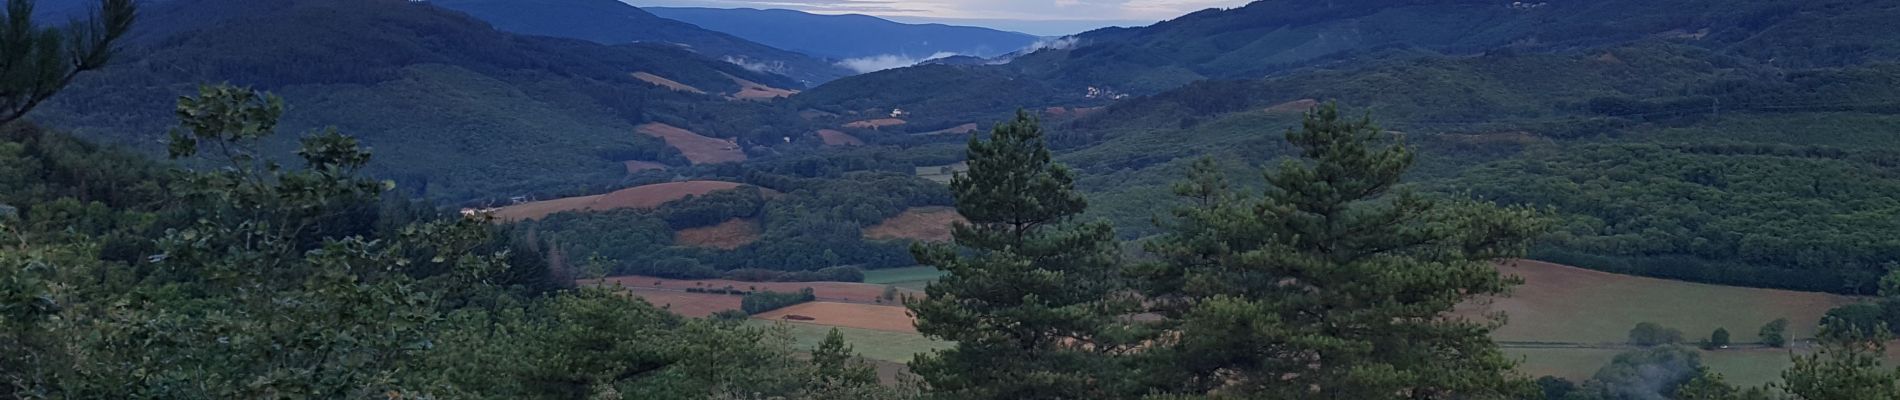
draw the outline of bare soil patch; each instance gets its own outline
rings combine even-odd
[[[604,281],[611,287],[616,285],[632,288],[683,291],[690,288],[730,288],[743,290],[786,292],[796,292],[805,288],[812,288],[819,301],[844,302],[897,305],[902,304],[880,299],[887,285],[841,282],[748,282],[718,279],[700,280],[680,280],[641,276],[607,277],[603,280],[587,280],[576,282],[581,285],[593,285]],[[915,297],[924,296],[921,291],[900,288],[898,295]]]
[[[941,130],[919,133],[918,135],[962,134],[978,131],[980,128],[978,124],[974,123],[968,123]]]
[[[647,82],[654,85],[670,89],[676,91],[698,94],[706,94],[706,92],[692,86],[665,78],[657,75],[645,72],[635,72],[631,75],[637,79]]]
[[[640,186],[600,195],[580,196],[532,202],[500,208],[493,213],[499,221],[514,221],[539,219],[555,213],[570,211],[599,211],[623,208],[655,208],[667,202],[691,196],[699,196],[719,191],[735,189],[744,185],[732,182],[716,181],[686,181]]]
[[[868,120],[858,121],[845,124],[843,127],[857,129],[880,129],[884,127],[903,125],[909,123],[903,119],[893,118],[881,118]]]
[[[746,161],[747,157],[736,142],[728,139],[721,139],[703,136],[684,129],[661,123],[647,123],[636,128],[639,133],[663,139],[667,144],[681,151],[688,160],[695,164],[711,164]]]
[[[865,144],[862,140],[847,133],[835,130],[828,129],[818,130],[817,133],[826,146],[859,146]]]
[[[741,309],[743,297],[734,295],[699,293],[689,293],[680,291],[643,289],[630,287],[625,289],[625,293],[629,295],[639,297],[656,306],[664,308],[683,316],[692,317],[706,317],[721,311]]]
[[[1277,104],[1264,110],[1271,114],[1294,114],[1303,113],[1312,109],[1321,103],[1314,99],[1301,99],[1293,101]]]
[[[713,226],[683,229],[675,232],[675,243],[686,246],[730,250],[739,248],[753,243],[759,240],[761,230],[758,221],[749,219],[734,219]]]
[[[864,237],[880,240],[905,239],[932,242],[943,242],[951,240],[951,225],[955,222],[963,222],[967,221],[951,207],[920,207],[907,210],[876,225],[864,229]]]
[[[846,327],[901,333],[917,333],[907,308],[899,306],[830,302],[808,302],[752,316],[756,319]],[[798,318],[787,318],[795,316],[809,317],[809,320]]]
[[[633,174],[650,170],[664,170],[669,169],[667,165],[655,162],[645,161],[631,160],[623,162],[629,174]]]
[[[779,98],[789,97],[799,92],[797,91],[772,87],[744,79],[729,74],[721,73],[741,86],[741,90],[730,97],[737,100],[767,101]]]

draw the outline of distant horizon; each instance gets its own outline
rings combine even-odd
[[[951,4],[931,0],[621,0],[639,7],[674,7],[780,9],[827,15],[855,14],[872,16],[898,22],[917,24],[929,23],[981,27],[1047,37],[1066,36],[1108,27],[1145,26],[1207,8],[1238,7],[1253,0],[1062,0],[1040,1],[1006,0],[966,0]]]

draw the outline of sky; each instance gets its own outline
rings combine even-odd
[[[981,26],[1045,36],[1067,35],[1107,26],[1135,26],[1146,25],[1203,9],[1237,7],[1252,0],[623,0],[638,6],[708,7],[721,8],[779,8],[826,14],[854,13],[872,15],[908,23],[938,23]]]

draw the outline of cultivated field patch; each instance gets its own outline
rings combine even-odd
[[[893,118],[881,118],[868,120],[858,121],[845,124],[843,127],[855,129],[880,129],[884,127],[903,125],[909,123],[903,119]]]
[[[847,327],[889,332],[917,334],[913,320],[908,313],[908,309],[902,306],[819,301],[799,304],[755,315],[754,318],[792,323]]]
[[[734,295],[701,293],[690,293],[682,291],[645,289],[641,288],[627,288],[623,291],[629,295],[641,298],[652,304],[669,310],[677,314],[688,317],[706,317],[722,311],[741,309],[743,297]]]
[[[629,174],[634,174],[645,171],[654,170],[664,170],[669,169],[667,165],[655,162],[632,160],[623,162]]]
[[[1619,343],[1627,340],[1627,331],[1640,322],[1652,322],[1681,330],[1691,338],[1705,337],[1716,328],[1728,328],[1737,343],[1757,342],[1759,327],[1779,317],[1791,320],[1790,337],[1796,339],[1813,337],[1819,320],[1827,310],[1857,301],[1850,297],[1828,294],[1702,284],[1615,274],[1522,259],[1499,266],[1501,273],[1522,277],[1525,281],[1511,297],[1495,299],[1489,304],[1467,305],[1466,312],[1501,311],[1507,314],[1509,322],[1494,335],[1499,341],[1527,341],[1593,343]]]
[[[1270,114],[1297,114],[1306,112],[1318,106],[1320,102],[1314,99],[1301,99],[1273,105],[1264,110]]]
[[[928,339],[921,335],[891,332],[845,327],[835,327],[863,358],[900,364],[912,360],[915,355],[952,347],[952,343]],[[834,327],[810,324],[799,324],[755,319],[748,322],[757,326],[780,327],[787,330],[794,342],[795,348],[808,351],[817,347]]]
[[[635,128],[639,133],[663,139],[667,144],[679,150],[692,164],[713,164],[744,161],[748,158],[737,143],[731,140],[707,137],[687,130],[662,123],[648,123]]]
[[[753,291],[796,292],[805,288],[812,288],[818,301],[847,302],[873,304],[897,304],[881,299],[887,285],[844,282],[748,282],[718,279],[696,280],[680,280],[641,276],[608,277],[602,280],[587,280],[576,283],[583,285],[591,285],[603,282],[611,287],[616,285],[629,288],[664,289],[682,291],[691,288],[728,288]],[[921,291],[900,289],[897,294],[901,296],[923,296]]]
[[[708,93],[695,87],[650,73],[644,72],[635,72],[631,74],[635,78],[657,86],[663,87],[671,90],[699,94],[705,94]]]
[[[685,181],[639,186],[600,195],[581,196],[531,202],[500,208],[492,213],[498,220],[506,222],[539,219],[555,213],[571,211],[600,211],[624,208],[655,208],[665,203],[691,196],[700,196],[715,192],[735,189],[744,185],[732,182],[716,181]]]
[[[675,243],[684,246],[730,250],[746,246],[759,240],[761,231],[758,220],[736,218],[717,225],[702,227],[682,229],[675,232]]]
[[[787,97],[798,93],[798,91],[778,88],[765,85],[728,74],[722,72],[722,74],[736,83],[741,87],[740,91],[730,96],[735,100],[743,100],[764,101]]]
[[[952,164],[935,166],[915,167],[916,175],[925,179],[942,183],[949,183],[957,172],[967,172],[969,169],[967,162],[959,162]]]
[[[918,207],[909,209],[876,225],[864,229],[863,233],[866,238],[880,240],[906,239],[933,242],[943,242],[951,240],[951,227],[954,222],[967,221],[952,207]]]
[[[865,144],[862,140],[850,134],[840,131],[828,129],[823,129],[816,132],[826,146],[859,146]]]

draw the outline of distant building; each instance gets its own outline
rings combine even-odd
[[[14,207],[4,204],[0,204],[0,220],[8,220],[18,218],[18,209]]]

